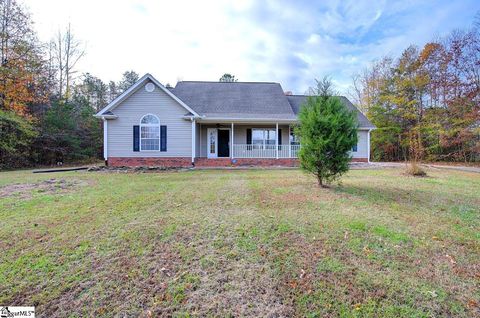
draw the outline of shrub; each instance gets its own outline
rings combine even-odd
[[[415,162],[413,162],[408,165],[406,170],[406,174],[417,177],[424,177],[427,175],[425,171]]]

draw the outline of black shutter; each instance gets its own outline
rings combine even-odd
[[[138,125],[134,125],[133,128],[133,150],[134,152],[138,152],[139,151],[140,141],[140,133],[139,135],[140,130]]]
[[[282,130],[280,129],[278,129],[278,145],[282,145]]]
[[[160,151],[167,151],[167,126],[160,126]]]
[[[246,135],[247,139],[246,143],[249,145],[253,144],[252,143],[252,129],[247,129],[247,133]]]

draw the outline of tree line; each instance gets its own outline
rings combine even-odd
[[[386,57],[374,62],[367,68],[353,77],[352,96],[358,106],[377,127],[372,133],[371,142],[372,156],[373,160],[392,161],[409,160],[448,161],[472,162],[480,160],[480,27],[477,22],[469,29],[453,31],[445,37],[439,37],[420,48],[414,45],[408,46],[398,58]]]
[[[107,83],[89,73],[78,74],[76,68],[78,62],[85,54],[84,44],[76,38],[69,25],[63,30],[52,36],[52,40],[47,43],[39,41],[33,27],[33,22],[28,12],[14,0],[0,0],[0,56],[1,60],[0,71],[0,169],[88,160],[102,157],[102,123],[97,119],[93,115],[138,80],[139,76],[133,71],[123,72],[123,78],[118,82],[111,81]]]
[[[138,74],[133,71],[126,71],[119,82],[104,82],[90,73],[78,74],[76,66],[85,54],[84,44],[75,36],[69,25],[52,36],[51,41],[44,43],[39,40],[33,28],[33,22],[27,10],[14,0],[0,0],[0,169],[97,159],[102,157],[102,123],[92,115],[124,91],[138,79]],[[435,39],[421,48],[413,45],[405,49],[399,57],[384,57],[353,77],[352,97],[358,106],[378,128],[371,133],[372,160],[387,160],[480,161],[480,22],[469,29],[452,31],[448,36]],[[233,75],[226,74],[219,81],[237,81]]]

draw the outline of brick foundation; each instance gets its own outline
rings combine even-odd
[[[213,159],[203,158],[195,158],[195,167],[225,167],[229,166],[233,167],[238,166],[257,166],[262,167],[275,166],[279,166],[294,167],[299,165],[298,159],[292,158],[283,158],[279,159],[267,158],[237,158],[233,159],[227,158],[217,158]]]
[[[138,158],[134,157],[109,157],[108,160],[108,165],[113,167],[126,166],[130,167],[143,166],[149,166],[172,167],[191,167],[192,165],[190,157],[165,157],[161,158],[147,157],[142,157]]]
[[[368,158],[352,158],[351,162],[362,162],[366,163],[368,162]]]
[[[233,159],[227,158],[217,158],[213,159],[203,158],[195,158],[195,167],[224,167],[247,166],[254,166],[263,167],[276,166],[295,167],[299,166],[299,160],[295,158],[282,158],[278,159],[270,158],[237,158]],[[139,166],[150,166],[173,167],[191,167],[192,165],[190,157],[155,158],[149,157],[142,157],[138,158],[134,157],[114,157],[112,158],[108,158],[108,165],[113,167],[126,166],[132,167]],[[368,158],[353,158],[351,162],[368,162]]]

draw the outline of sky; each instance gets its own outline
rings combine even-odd
[[[84,43],[86,54],[78,64],[78,73],[87,72],[106,81],[119,80],[124,71],[133,70],[141,74],[150,73],[164,84],[175,85],[178,80],[202,80],[217,81],[223,73],[232,73],[241,81],[259,81],[280,82],[285,91],[302,94],[314,83],[314,79],[329,75],[340,92],[345,92],[351,83],[351,76],[385,55],[396,56],[412,43],[421,46],[435,37],[443,35],[456,28],[467,28],[472,25],[476,13],[480,11],[480,0],[448,1],[441,0],[393,1],[371,0],[322,1],[308,0],[289,1],[279,0],[239,0],[235,1],[215,0],[168,0],[164,1],[144,0],[16,0],[25,6],[30,13],[40,40],[47,41],[70,23],[75,36]]]

